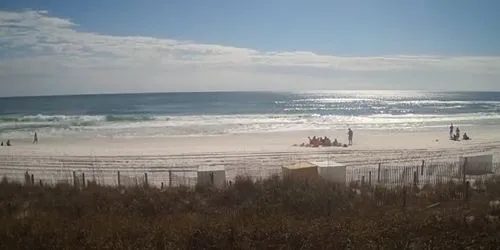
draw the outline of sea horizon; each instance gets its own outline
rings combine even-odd
[[[293,93],[297,94],[304,93],[312,93],[357,92],[366,92],[370,91],[381,92],[391,92],[395,91],[400,92],[413,92],[436,93],[500,93],[500,90],[441,90],[409,89],[329,89],[323,90],[320,89],[316,90],[228,90],[194,91],[167,91],[135,92],[113,92],[91,93],[76,93],[54,94],[30,95],[22,95],[0,96],[0,99],[19,98],[53,97],[61,97],[84,96],[99,96],[122,95],[143,95],[166,94],[181,94],[204,93]]]

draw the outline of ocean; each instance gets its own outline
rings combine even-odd
[[[446,129],[452,122],[462,127],[479,126],[492,126],[500,124],[500,92],[431,92],[409,91],[318,91],[314,92],[236,92],[125,94],[0,98],[0,138],[30,138],[35,130],[44,137],[82,136],[95,137],[134,137],[212,135],[265,132],[325,129],[343,129],[388,130],[409,131],[431,129]]]

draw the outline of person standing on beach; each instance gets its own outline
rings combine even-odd
[[[34,139],[33,144],[38,144],[38,139],[37,132],[35,132],[34,135]]]
[[[449,136],[450,134],[450,139],[454,138],[453,137],[454,128],[453,123],[451,123],[450,127]]]
[[[353,132],[350,127],[348,130],[348,141],[349,145],[350,145],[354,144],[352,143],[353,139]]]

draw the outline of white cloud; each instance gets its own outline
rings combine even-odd
[[[186,91],[227,90],[285,90],[366,88],[375,89],[397,88],[402,89],[469,89],[500,90],[500,57],[492,57],[407,55],[368,57],[346,57],[318,54],[306,51],[262,52],[258,50],[150,37],[128,36],[114,36],[77,31],[77,25],[70,20],[51,16],[47,11],[34,11],[12,12],[0,11],[0,95],[22,95],[109,92]]]

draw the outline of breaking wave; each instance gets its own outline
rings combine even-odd
[[[115,115],[97,116],[87,115],[77,116],[55,115],[28,115],[26,116],[0,116],[0,123],[22,123],[45,122],[51,122],[66,123],[83,126],[89,126],[94,125],[100,122],[119,122],[150,121],[156,118],[152,116],[138,115]]]
[[[62,136],[77,133],[86,134],[90,136],[153,136],[198,135],[218,135],[222,134],[308,130],[327,129],[344,129],[348,126],[359,129],[386,129],[409,130],[431,128],[452,122],[462,126],[478,124],[497,124],[500,120],[500,113],[474,113],[472,114],[458,114],[448,115],[404,114],[400,115],[388,114],[376,114],[364,116],[305,114],[218,115],[184,116],[65,116],[61,115],[47,116],[0,117],[0,134],[8,134],[15,137],[17,135],[26,137],[26,133],[38,131],[46,136]]]

